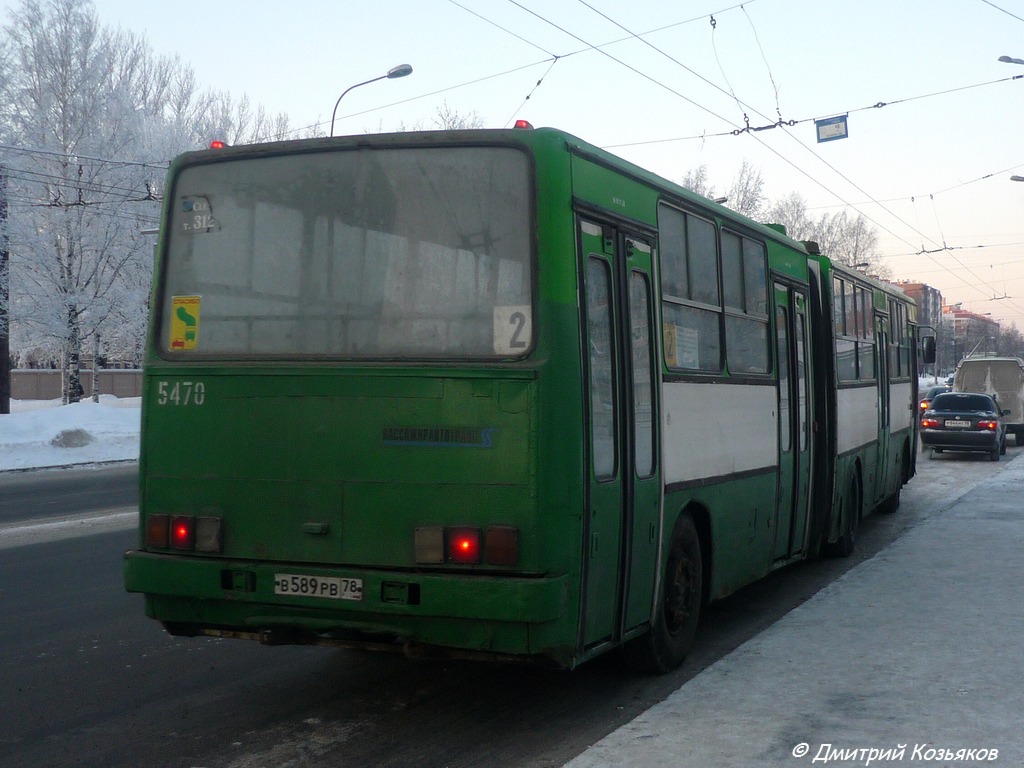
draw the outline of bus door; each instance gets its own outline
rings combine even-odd
[[[884,315],[875,314],[875,347],[877,359],[876,368],[878,387],[878,453],[877,460],[878,474],[874,497],[889,495],[890,489],[899,486],[894,484],[892,476],[896,467],[890,467],[889,457],[890,449],[891,397],[889,375],[888,345],[889,341],[888,320]]]
[[[657,565],[661,495],[659,463],[659,390],[657,385],[656,344],[652,240],[628,233],[616,226],[581,218],[579,224],[585,411],[588,476],[587,505],[584,529],[584,579],[580,645],[586,647],[620,639],[624,632],[646,623],[650,618]]]
[[[812,436],[810,431],[811,395],[808,360],[807,295],[805,288],[775,282],[774,286],[776,321],[775,347],[778,372],[778,498],[773,555],[773,560],[787,560],[802,551],[805,543],[811,483]]]

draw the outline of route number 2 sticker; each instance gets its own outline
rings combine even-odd
[[[532,310],[530,306],[501,306],[494,308],[494,353],[501,355],[518,355],[526,352],[529,347],[532,337]]]

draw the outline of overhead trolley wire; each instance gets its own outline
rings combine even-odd
[[[676,90],[619,59],[532,10],[525,7],[516,0],[507,1],[579,41],[613,61],[730,125],[736,125],[707,107],[680,93]],[[734,134],[749,132],[764,147],[811,181],[875,224],[881,229],[909,246],[914,247],[911,242],[882,223],[861,211],[857,207],[778,151],[761,140],[754,129],[748,131],[735,126]],[[783,131],[802,147],[840,177],[875,203],[896,220],[925,239],[934,241],[873,197],[845,174],[804,144],[788,131]],[[630,30],[601,12],[594,9],[584,0],[578,1],[645,44],[727,95],[729,94],[650,42],[641,38]],[[952,259],[982,284],[992,288],[987,281],[951,254]],[[962,282],[961,278],[952,269],[941,263],[931,254],[925,253],[934,263]],[[772,127],[786,127],[781,119]],[[870,108],[886,106],[882,101]],[[974,284],[966,286],[981,291]],[[1014,77],[1005,79],[1018,79]]]
[[[989,0],[980,0],[985,4],[1019,21],[1024,22],[1024,18],[1021,17],[997,5]]]
[[[169,160],[153,161],[140,161],[118,160],[110,158],[103,158],[75,153],[61,152],[50,150],[12,145],[0,144],[0,149],[25,154],[50,156],[68,160],[75,163],[83,160],[118,166],[143,167],[166,171],[170,164]]]
[[[912,243],[883,224],[860,210],[853,204],[846,200],[836,192],[828,187],[818,179],[760,139],[755,133],[756,129],[749,131],[745,129],[738,129],[738,132],[750,132],[753,137],[767,149],[810,180],[854,210],[856,210],[867,219],[895,238],[913,247]],[[792,138],[801,147],[810,153],[827,167],[848,183],[867,197],[874,203],[896,220],[913,231],[917,232],[922,238],[934,241],[933,239],[921,232],[911,224],[877,200],[845,174],[798,139],[788,131],[784,130],[784,133]],[[648,41],[637,38],[646,45],[682,67],[691,73],[694,71],[680,62],[674,57],[659,48]],[[691,99],[683,97],[689,102],[729,124],[733,124],[705,106],[698,104]],[[961,262],[954,256],[950,257],[966,270],[983,284],[987,284],[987,281]],[[600,11],[594,11],[609,21],[627,32],[633,33],[627,28]],[[650,77],[646,75],[642,75],[647,79],[660,85],[673,93],[677,93],[674,89],[670,88]],[[929,256],[937,265],[942,266],[948,270],[952,275],[956,276],[954,272],[943,265],[939,264],[930,253],[926,252],[923,254]],[[772,127],[781,127],[785,128],[789,123],[784,123],[780,117],[779,123],[772,124]],[[531,11],[530,13],[560,29],[561,28],[537,14]],[[717,85],[713,85],[716,89],[727,95],[731,95],[736,98],[734,94],[730,94]],[[585,0],[577,0],[583,5],[594,10]],[[887,104],[880,102],[870,108],[878,108]],[[606,56],[620,63],[618,59],[616,59],[605,52],[600,51]],[[963,88],[957,88],[942,92],[945,93],[959,90],[963,90]],[[1005,78],[1002,80],[1010,80],[1017,79],[1022,76],[1016,76],[1009,78]],[[523,7],[515,0],[507,0],[518,6]],[[632,71],[637,71],[629,65],[624,65]],[[703,81],[708,82],[706,78],[698,75]],[[744,103],[737,98],[737,102]],[[911,99],[905,99],[902,101],[908,101]]]
[[[8,171],[8,177],[14,179],[33,184],[60,186],[70,191],[79,191],[122,198],[127,195],[143,194],[137,187],[129,187],[82,179],[66,177],[25,168],[12,167]],[[155,195],[151,182],[145,182],[143,186],[147,186],[146,196],[136,201],[159,201],[159,197]]]
[[[454,5],[547,54],[547,58],[429,92],[363,110],[342,115],[337,119],[356,117],[374,112],[457,90],[545,64],[550,65],[555,61],[610,46],[633,39],[636,35],[631,35],[596,45],[592,45],[581,40],[585,47],[562,54],[550,53],[544,48],[515,33],[453,0],[448,0]],[[650,35],[700,20],[704,15],[658,27],[638,34]],[[330,121],[321,121],[292,129],[285,134],[295,134],[326,125]],[[743,6],[735,4],[714,12],[720,14]],[[757,0],[746,0],[748,4]]]

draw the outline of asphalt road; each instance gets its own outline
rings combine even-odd
[[[108,465],[94,465],[82,468],[0,472],[0,525],[21,521],[38,520],[74,514],[78,515],[115,508],[138,507],[138,466],[133,462]]]
[[[864,559],[999,470],[1024,451],[1011,445],[1003,462],[993,463],[982,457],[922,456],[919,474],[904,491],[902,510],[891,516],[874,515],[863,521],[858,550],[851,558],[807,563],[788,568],[712,607],[705,615],[696,650],[680,671],[659,678],[626,673],[612,656],[570,673],[496,664],[408,660],[397,656],[312,648],[266,647],[243,641],[171,638],[143,614],[142,597],[123,592],[120,554],[135,543],[135,530],[120,530],[2,548],[4,532],[0,527],[0,767],[81,766],[115,768],[241,768],[405,766],[559,766],[672,691]],[[66,501],[62,513],[78,504]]]

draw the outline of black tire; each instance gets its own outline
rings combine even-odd
[[[989,452],[989,457],[991,461],[998,462],[1000,459],[1000,451],[998,446],[994,448]]]
[[[835,542],[827,545],[826,553],[834,557],[847,557],[854,551],[862,512],[861,488],[856,471],[853,471],[849,479],[846,491],[842,499],[843,532]]]
[[[666,556],[657,612],[653,625],[645,634],[623,645],[622,654],[627,665],[636,670],[661,674],[676,668],[682,663],[692,646],[699,621],[703,592],[703,559],[699,534],[690,516],[684,513],[677,521],[673,530],[672,543]]]
[[[895,492],[881,503],[878,507],[878,511],[888,514],[894,513],[899,509],[901,501],[901,493],[902,485]]]
[[[900,479],[900,483],[894,493],[884,500],[878,507],[878,511],[888,514],[894,513],[900,508],[902,486],[909,481],[909,447],[905,447],[900,462],[897,468]]]

